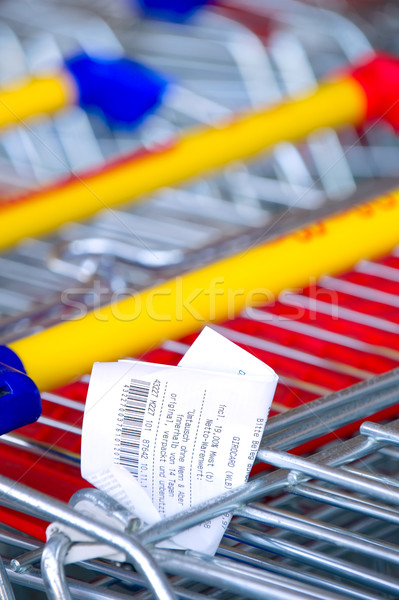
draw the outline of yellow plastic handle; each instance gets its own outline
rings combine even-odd
[[[10,125],[18,124],[23,126],[25,119],[35,116],[40,116],[43,114],[52,114],[65,106],[73,103],[77,97],[77,90],[72,78],[65,73],[58,74],[33,78],[25,78],[13,83],[11,87],[0,89],[0,128]]]
[[[184,336],[199,329],[207,323],[220,321],[234,316],[246,305],[265,304],[284,289],[303,287],[324,274],[335,274],[350,269],[360,258],[376,258],[386,253],[399,243],[399,189],[391,193],[262,245],[254,247],[95,311],[90,312],[82,318],[62,323],[9,345],[21,358],[29,375],[41,389],[50,389],[65,383],[90,370],[94,361],[110,361],[128,355],[139,356],[166,339]]]
[[[309,94],[275,107],[244,114],[210,128],[197,128],[183,134],[167,147],[138,155],[134,154],[95,173],[72,177],[66,182],[0,206],[2,233],[0,237],[0,249],[10,246],[22,238],[46,233],[68,221],[87,217],[102,209],[113,207],[123,202],[140,199],[146,194],[162,187],[176,184],[203,173],[207,173],[237,159],[247,159],[283,140],[295,141],[321,127],[360,123],[365,118],[367,101],[363,87],[350,77],[324,84]]]

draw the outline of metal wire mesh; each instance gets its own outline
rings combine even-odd
[[[84,484],[79,475],[80,428],[87,378],[55,393],[43,394],[43,414],[38,423],[2,437],[1,515],[14,529],[3,527],[0,538],[5,546],[5,574],[0,567],[0,588],[6,595],[7,578],[30,589],[46,589],[50,597],[68,597],[63,574],[63,557],[69,543],[62,536],[45,550],[41,572],[37,565],[42,555],[42,525],[29,516],[72,523],[110,544],[125,548],[134,566],[98,560],[67,568],[69,592],[79,598],[151,597],[150,584],[154,597],[170,597],[161,576],[165,570],[178,598],[394,598],[398,596],[398,551],[395,541],[397,495],[396,472],[397,424],[362,425],[361,436],[345,439],[367,415],[391,417],[397,414],[397,371],[369,379],[398,365],[397,326],[398,259],[396,253],[378,262],[362,261],[352,273],[339,278],[325,278],[302,292],[282,295],[273,306],[248,310],[233,322],[222,324],[218,330],[273,366],[281,375],[272,417],[269,421],[258,459],[273,466],[236,491],[131,536],[110,531],[61,503]],[[16,58],[1,66],[1,81],[45,65],[53,65],[78,47],[91,49],[102,43],[117,51],[122,49],[171,74],[177,83],[172,98],[132,134],[113,130],[97,118],[74,108],[25,128],[8,132],[0,138],[1,182],[5,193],[33,188],[68,172],[96,165],[121,152],[141,145],[148,146],[193,123],[209,121],[232,110],[276,100],[310,86],[327,71],[372,49],[363,32],[344,17],[293,2],[282,3],[278,10],[266,1],[254,7],[272,23],[271,32],[255,34],[248,28],[213,9],[203,13],[195,24],[176,26],[127,18],[123,8],[100,5],[94,14],[90,5],[73,7],[40,2],[28,23],[22,2],[1,4],[3,53]],[[314,134],[302,145],[281,144],[272,155],[250,164],[235,164],[213,179],[203,179],[178,190],[165,190],[141,206],[101,214],[91,222],[70,224],[54,236],[25,242],[1,256],[1,338],[4,343],[73,315],[78,301],[89,308],[128,291],[141,289],[248,244],[262,230],[266,237],[351,201],[354,193],[364,194],[363,182],[379,178],[385,187],[395,173],[398,144],[389,128],[369,131],[360,138],[358,131],[347,129],[338,135],[332,130]],[[152,548],[154,543],[182,529],[232,509],[235,516],[214,559]],[[191,339],[169,341],[143,358],[175,364]],[[22,482],[49,495],[23,489]],[[157,562],[150,565],[146,547]],[[299,456],[285,453],[295,447]]]
[[[314,11],[293,2],[295,19],[286,9],[273,14],[273,28],[265,38],[256,36],[248,28],[214,11],[205,11],[194,24],[176,26],[130,19],[112,12],[104,17],[52,3],[39,3],[27,24],[23,3],[2,3],[4,55],[16,57],[0,73],[3,81],[27,71],[59,64],[63,56],[81,48],[94,51],[100,43],[115,52],[123,49],[157,69],[169,73],[173,81],[169,99],[135,131],[129,133],[112,130],[97,118],[76,107],[64,110],[61,114],[8,132],[0,138],[0,151],[4,164],[4,186],[28,188],[43,184],[67,172],[101,164],[106,159],[137,146],[146,147],[195,122],[207,122],[229,111],[269,102],[310,87],[329,70],[372,50],[364,34],[349,21],[325,11]],[[186,188],[165,190],[132,209],[105,211],[86,224],[69,224],[54,237],[26,241],[2,256],[2,295],[0,303],[4,341],[28,332],[30,326],[39,327],[72,312],[61,292],[71,287],[89,305],[109,301],[112,294],[139,289],[249,244],[250,236],[267,238],[313,218],[316,210],[335,210],[365,179],[379,177],[384,185],[395,172],[397,150],[395,138],[389,129],[372,130],[361,137],[350,127],[339,136],[332,130],[315,133],[302,146],[281,143],[271,156],[249,165],[235,164],[213,179],[202,179]],[[383,147],[385,159],[377,166],[375,160]],[[262,10],[270,17],[265,3]]]

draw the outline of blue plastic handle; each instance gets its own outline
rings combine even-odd
[[[166,78],[147,67],[131,59],[125,58],[94,57],[83,53],[68,59],[65,63],[67,69],[76,81],[79,93],[79,104],[85,109],[96,110],[102,113],[112,123],[126,127],[134,127],[160,105],[169,82]]]
[[[136,0],[143,12],[147,15],[151,17],[169,21],[180,22],[184,21],[190,17],[202,6],[210,3],[210,0]]]
[[[0,346],[0,435],[8,432],[33,422],[37,420],[41,413],[41,400],[39,391],[36,385],[27,375],[19,358],[12,350],[5,346]]]

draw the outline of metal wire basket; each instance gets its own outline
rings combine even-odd
[[[55,392],[43,394],[43,415],[37,423],[1,437],[0,447],[2,460],[1,495],[5,571],[0,569],[0,588],[5,598],[12,598],[7,579],[30,589],[46,590],[52,598],[147,597],[170,598],[173,591],[180,598],[394,598],[398,596],[397,551],[393,538],[397,503],[395,425],[362,425],[361,436],[346,439],[371,414],[378,420],[396,417],[397,346],[397,309],[398,260],[396,253],[378,262],[362,261],[352,273],[336,278],[327,277],[302,292],[282,295],[273,306],[248,311],[217,329],[252,352],[281,373],[272,419],[268,423],[258,460],[270,466],[243,487],[152,528],[140,528],[138,523],[124,523],[130,533],[109,529],[64,504],[84,484],[79,475],[80,428],[88,377]],[[245,246],[262,231],[265,239],[369,193],[363,183],[379,178],[382,186],[389,185],[395,173],[398,144],[388,128],[360,134],[354,130],[317,132],[299,146],[281,144],[270,156],[250,164],[235,164],[213,179],[202,179],[181,189],[165,190],[139,206],[102,214],[87,223],[70,223],[51,237],[27,240],[2,256],[1,336],[3,344],[75,314],[77,299],[89,308],[112,299],[115,294],[143,288]],[[97,164],[125,150],[149,144],[195,122],[207,122],[229,111],[274,100],[309,86],[329,70],[373,48],[360,29],[337,14],[289,1],[277,10],[266,2],[253,7],[268,22],[267,33],[253,34],[249,28],[215,10],[206,10],[195,23],[177,26],[127,19],[125,9],[101,6],[95,15],[89,5],[74,7],[40,2],[28,24],[22,3],[3,3],[1,7],[6,54],[21,58],[7,62],[2,81],[41,64],[54,64],[77,47],[93,48],[100,43],[131,53],[179,80],[174,101],[163,106],[132,135],[116,131],[76,107],[26,129],[10,131],[0,139],[4,190],[32,189],[67,172]],[[65,580],[63,563],[70,541],[61,534],[43,548],[44,525],[36,518],[67,523],[126,553],[127,562],[92,561],[66,568],[71,577]],[[192,525],[231,510],[236,514],[214,559],[153,548],[154,543]],[[175,364],[193,338],[166,342],[143,359]],[[82,151],[76,152],[75,136],[80,138]],[[88,493],[92,503],[107,501]],[[153,265],[153,249],[162,260]],[[296,448],[299,456],[284,453]]]

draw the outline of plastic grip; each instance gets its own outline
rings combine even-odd
[[[41,413],[41,400],[39,391],[34,382],[25,373],[22,363],[19,358],[12,350],[5,346],[0,346],[0,435],[8,432],[33,422],[37,420]]]
[[[396,131],[399,131],[399,59],[391,55],[380,53],[373,58],[361,64],[352,71],[351,75],[361,86],[366,94],[367,102],[366,120],[376,120],[383,119],[392,125]]]
[[[65,64],[67,69],[75,80],[78,89],[79,97],[78,102],[85,109],[96,110],[105,115],[107,119],[115,124],[130,127],[136,126],[149,113],[157,108],[161,101],[169,82],[166,78],[147,67],[133,60],[126,58],[93,57],[86,54],[81,54],[67,60]]]
[[[184,21],[189,18],[200,8],[204,5],[211,2],[208,0],[136,0],[143,13],[151,17],[169,21],[180,22]]]

